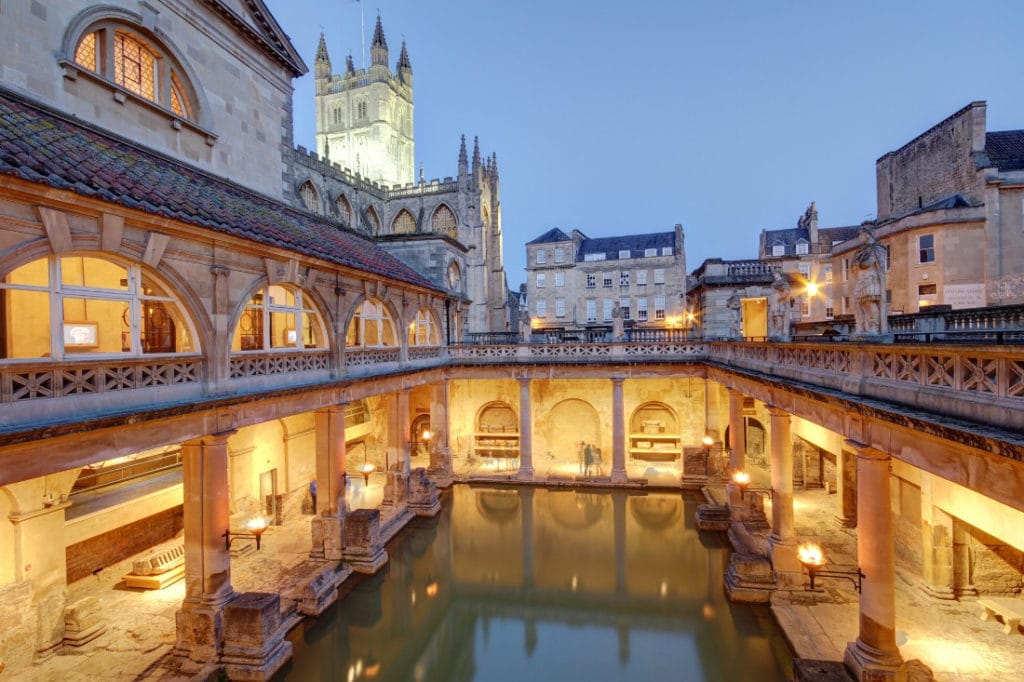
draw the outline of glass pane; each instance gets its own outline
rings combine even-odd
[[[66,286],[73,286],[124,291],[128,291],[128,273],[126,268],[112,262],[95,258],[83,257],[65,257],[60,259],[61,283]]]
[[[6,283],[15,284],[48,287],[49,278],[48,273],[48,259],[39,259],[17,268],[4,277],[3,281]]]
[[[295,316],[293,313],[271,312],[269,316],[270,320],[270,343],[272,348],[294,348],[297,343],[297,338],[295,322]]]
[[[130,352],[131,348],[125,330],[129,316],[128,307],[124,301],[64,297],[62,314],[63,324],[62,336],[66,353],[85,352],[114,353]]]
[[[365,333],[364,342],[366,347],[378,347],[381,345],[380,330],[381,321],[377,320],[366,320],[364,329]]]
[[[155,281],[148,275],[143,272],[142,279],[142,292],[143,296],[148,296],[170,298],[171,296],[163,286]]]
[[[309,348],[322,348],[326,347],[322,325],[317,314],[302,313],[302,339],[304,347]]]
[[[357,313],[351,320],[347,330],[345,342],[346,347],[352,347],[360,345],[359,331],[361,323],[361,318]]]
[[[268,286],[269,298],[269,305],[281,307],[295,307],[295,296],[293,292],[279,285]]]
[[[49,293],[40,291],[0,290],[0,303],[2,307],[3,321],[0,327],[3,331],[3,356],[7,358],[36,358],[51,356]]]
[[[383,329],[383,341],[382,345],[390,347],[398,346],[393,324],[390,319],[386,318],[381,321]]]
[[[75,57],[76,64],[92,71],[97,72],[97,52],[96,48],[97,42],[97,31],[84,36],[76,48]]]
[[[156,101],[155,94],[155,70],[156,66],[154,54],[142,43],[127,35],[119,33],[115,37],[115,82],[132,92],[152,101]]]

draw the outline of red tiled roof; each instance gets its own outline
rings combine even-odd
[[[0,91],[0,173],[80,194],[264,244],[279,247],[379,276],[433,289],[437,286],[365,237],[227,181],[209,175],[176,161],[77,123]]]

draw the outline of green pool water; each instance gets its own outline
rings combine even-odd
[[[722,576],[729,560],[725,536],[698,532],[693,525],[697,499],[682,493],[589,492],[535,488],[500,488],[459,485],[445,495],[443,510],[436,518],[416,521],[388,545],[390,563],[375,576],[356,579],[345,596],[319,618],[307,620],[289,635],[295,654],[278,678],[301,682],[321,680],[501,681],[562,680],[592,682],[609,680],[769,682],[789,679],[790,653],[767,608],[730,604],[723,595]]]

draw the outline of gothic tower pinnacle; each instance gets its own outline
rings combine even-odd
[[[468,174],[468,160],[465,135],[462,133],[458,159],[458,174],[461,176]]]
[[[400,81],[412,87],[412,69],[407,50],[405,41],[403,39],[399,58],[397,64],[397,73]]]
[[[324,32],[321,32],[315,58],[315,77],[318,79],[326,79],[330,77],[331,73],[331,64],[326,44]]]
[[[380,15],[378,14],[371,47],[371,63],[375,66],[382,66],[387,67],[388,63],[388,49]]]

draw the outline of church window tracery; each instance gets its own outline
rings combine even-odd
[[[454,213],[446,204],[441,204],[435,210],[432,215],[431,222],[431,230],[438,233],[444,234],[453,238],[457,238],[457,221]]]
[[[307,210],[316,213],[320,213],[320,203],[319,194],[316,188],[310,180],[303,182],[299,189],[300,198]]]
[[[341,221],[347,225],[351,225],[352,211],[351,205],[345,196],[342,194],[337,197],[335,201],[336,210]]]
[[[402,209],[392,223],[392,232],[395,234],[403,234],[415,232],[416,228],[416,221],[412,214],[406,209]]]

